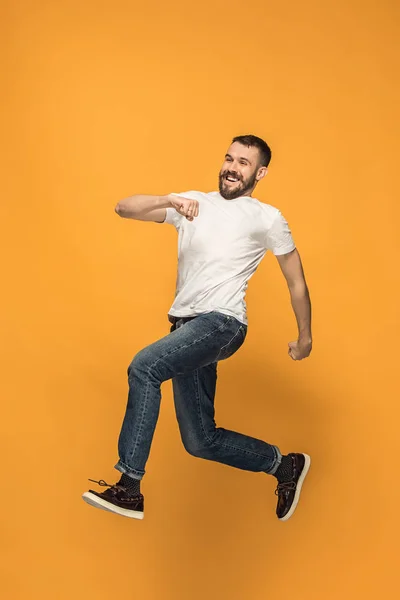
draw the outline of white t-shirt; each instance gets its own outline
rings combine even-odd
[[[165,222],[174,225],[178,232],[178,269],[175,299],[168,314],[178,317],[189,317],[213,311],[217,311],[234,317],[243,323],[247,324],[245,296],[249,280],[257,269],[267,250],[271,250],[274,255],[283,255],[295,249],[295,245],[287,222],[279,210],[252,197],[243,196],[233,200],[226,200],[218,192],[204,193],[197,190],[176,194],[199,202],[199,215],[190,222],[173,208],[168,208]]]

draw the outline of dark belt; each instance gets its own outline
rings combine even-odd
[[[171,332],[175,330],[176,329],[176,325],[178,321],[182,322],[182,324],[183,324],[196,318],[196,316],[192,317],[177,317],[172,315],[168,315],[168,319],[172,324],[172,326],[170,330]]]

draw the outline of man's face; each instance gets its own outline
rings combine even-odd
[[[234,142],[227,151],[226,157],[219,174],[219,189],[220,193],[225,199],[229,200],[250,194],[253,190],[258,182],[266,173],[266,167],[260,167],[259,163],[260,159],[259,150],[255,147],[248,147],[243,145],[238,142]]]

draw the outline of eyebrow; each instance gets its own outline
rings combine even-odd
[[[239,157],[239,160],[243,160],[245,161],[249,164],[251,164],[251,161],[248,159],[244,157]],[[225,156],[225,158],[233,158],[228,152]]]

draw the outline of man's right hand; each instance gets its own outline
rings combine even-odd
[[[189,199],[176,195],[170,194],[168,197],[171,207],[175,209],[178,213],[184,216],[187,220],[191,221],[198,216],[199,212],[199,205],[198,201]]]

